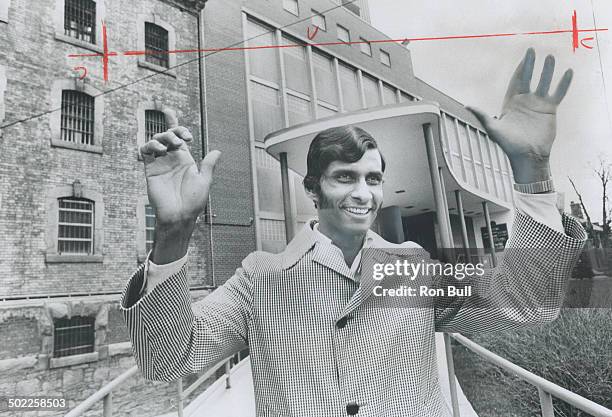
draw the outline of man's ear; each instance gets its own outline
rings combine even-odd
[[[306,196],[314,202],[316,208],[318,207],[319,197],[313,190],[309,190],[304,184],[304,190],[306,194]]]

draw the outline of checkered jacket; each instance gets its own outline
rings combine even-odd
[[[372,288],[380,283],[364,272],[359,283],[353,279],[339,248],[319,242],[315,233],[308,224],[280,254],[256,252],[245,258],[233,277],[203,300],[191,303],[185,267],[141,298],[143,267],[139,268],[129,281],[122,297],[121,305],[131,337],[135,358],[146,379],[170,381],[197,372],[248,346],[252,365],[257,413],[258,417],[337,417],[351,415],[366,417],[449,417],[439,385],[435,356],[434,332],[466,332],[506,330],[553,320],[558,314],[568,276],[580,253],[586,236],[579,223],[568,217],[562,218],[566,234],[559,233],[518,212],[507,248],[546,248],[545,252],[518,250],[506,254],[499,266],[474,282],[477,294],[472,297],[438,300],[425,307],[407,308],[394,298],[372,296]],[[394,251],[380,250],[376,256],[362,259],[362,271],[368,262],[393,261],[397,256]],[[402,249],[420,248],[412,242],[394,245],[375,235],[374,247]]]

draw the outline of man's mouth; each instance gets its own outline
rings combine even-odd
[[[367,215],[371,212],[372,208],[362,207],[343,207],[344,210],[354,215],[363,216]]]

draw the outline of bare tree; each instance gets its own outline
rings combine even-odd
[[[612,163],[600,157],[599,164],[593,171],[598,179],[602,189],[601,199],[602,221],[601,225],[603,232],[603,239],[602,243],[605,247],[609,246],[609,240],[611,232],[612,214],[612,206],[610,203],[610,195],[608,187],[612,182]],[[586,217],[587,227],[589,232],[592,232],[593,226],[589,213],[584,203],[582,195],[578,190],[574,182],[570,176],[568,178],[574,190],[578,197],[579,202]]]

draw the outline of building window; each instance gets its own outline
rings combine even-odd
[[[340,25],[337,25],[337,35],[339,40],[343,42],[350,42],[350,34],[349,30],[344,27]]]
[[[358,5],[354,2],[353,2],[342,0],[343,5],[345,8],[353,13],[358,16],[361,16],[360,9],[359,5]]]
[[[53,357],[56,358],[87,353],[94,352],[95,340],[95,317],[74,316],[70,318],[59,318],[54,320],[54,340]]]
[[[65,254],[70,255],[89,255],[93,254],[94,230],[94,202],[85,199],[69,198],[61,198],[58,202],[58,211],[59,215],[58,224],[58,253],[61,255]]]
[[[58,80],[52,82],[50,101],[53,108],[61,108],[60,112],[52,112],[49,116],[51,146],[73,149],[95,153],[103,153],[102,145],[104,133],[104,96],[101,91],[82,81],[75,78]]]
[[[381,63],[389,67],[391,67],[391,57],[389,53],[385,51],[381,50],[380,53],[380,57]]]
[[[95,121],[94,102],[94,98],[82,92],[71,90],[64,90],[62,94],[61,119],[61,140],[84,145],[94,145],[94,127]]]
[[[313,25],[324,31],[326,31],[327,30],[326,25],[326,20],[324,15],[320,13],[313,9],[312,10],[312,18],[311,20]]]
[[[168,49],[169,42],[168,31],[162,27],[150,22],[145,22],[145,60],[151,63],[165,68],[169,68],[169,58]]]
[[[297,16],[299,15],[299,9],[298,0],[283,0],[283,9]]]
[[[366,39],[362,38],[360,38],[360,48],[361,52],[369,56],[372,56],[372,52],[371,45]]]
[[[153,207],[147,204],[145,207],[145,248],[147,254],[153,248],[156,219],[155,211]]]
[[[167,130],[167,126],[164,113],[158,110],[145,110],[145,143],[151,140],[155,134],[164,132]]]
[[[96,3],[92,0],[65,0],[64,15],[64,34],[73,38],[85,41],[94,44],[96,43],[95,34],[96,10]]]

